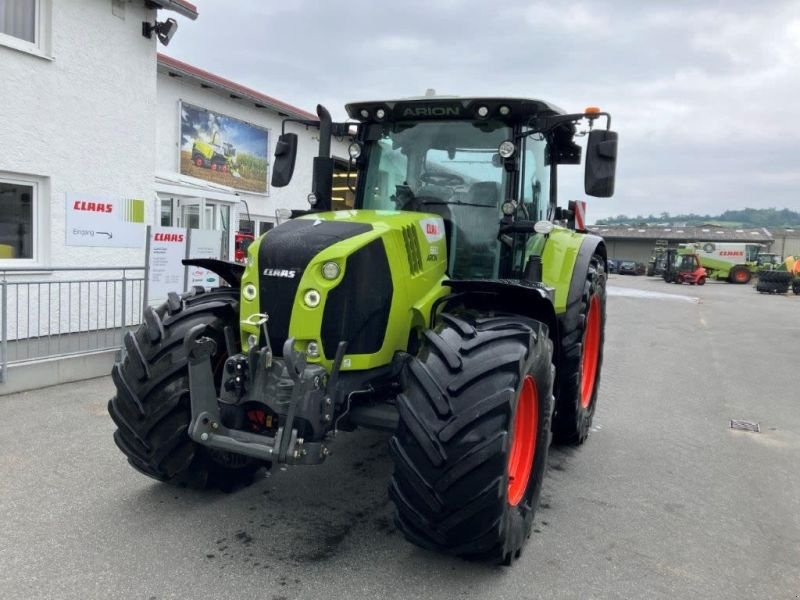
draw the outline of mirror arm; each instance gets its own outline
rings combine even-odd
[[[531,130],[519,135],[518,139],[524,138],[531,135],[540,134],[546,135],[559,125],[569,122],[575,123],[583,119],[588,119],[591,125],[598,117],[606,117],[606,130],[610,130],[611,120],[611,115],[606,112],[599,112],[597,113],[579,113],[533,118],[529,123]]]
[[[281,131],[281,135],[285,134],[285,127],[286,123],[296,123],[308,126],[319,127],[319,120],[299,119],[287,118],[282,120]]]

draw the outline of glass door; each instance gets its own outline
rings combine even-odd
[[[203,229],[201,216],[204,200],[203,198],[181,198],[179,202],[180,208],[178,221],[176,225],[180,227],[195,229]]]

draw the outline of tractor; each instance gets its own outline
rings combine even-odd
[[[116,392],[109,404],[115,442],[136,470],[159,481],[189,487],[234,489],[250,482],[261,467],[320,464],[328,458],[342,432],[365,428],[386,431],[394,469],[387,491],[395,504],[395,523],[409,541],[422,547],[475,560],[511,565],[531,534],[552,441],[578,445],[586,440],[596,409],[602,361],[606,312],[606,246],[602,238],[556,224],[570,221],[569,208],[558,206],[558,172],[561,165],[581,165],[583,149],[576,138],[585,135],[584,190],[590,196],[611,197],[614,189],[618,134],[610,129],[610,115],[595,108],[569,114],[544,101],[528,99],[429,97],[348,104],[348,122],[335,123],[326,108],[317,106],[318,120],[294,121],[319,128],[319,151],[313,162],[310,207],[251,242],[244,265],[200,258],[184,262],[216,271],[229,286],[171,294],[161,307],[145,309],[142,326],[126,335],[121,358],[111,370]],[[350,136],[349,167],[358,174],[354,210],[331,211],[334,162],[330,139]],[[298,135],[284,131],[276,144],[272,185],[289,185],[297,155]]]

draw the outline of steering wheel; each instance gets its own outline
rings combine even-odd
[[[420,181],[434,185],[443,186],[452,186],[461,185],[465,183],[464,179],[460,175],[443,172],[427,172],[421,174],[419,177]]]

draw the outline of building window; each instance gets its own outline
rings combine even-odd
[[[169,227],[173,225],[173,214],[174,210],[172,198],[162,198],[160,204],[160,222],[161,226]]]
[[[50,50],[50,24],[51,0],[0,0],[0,44],[16,49],[44,56],[49,56]]]
[[[0,263],[10,264],[20,260],[34,261],[38,258],[36,254],[36,225],[37,221],[36,204],[37,184],[33,182],[0,178]]]

